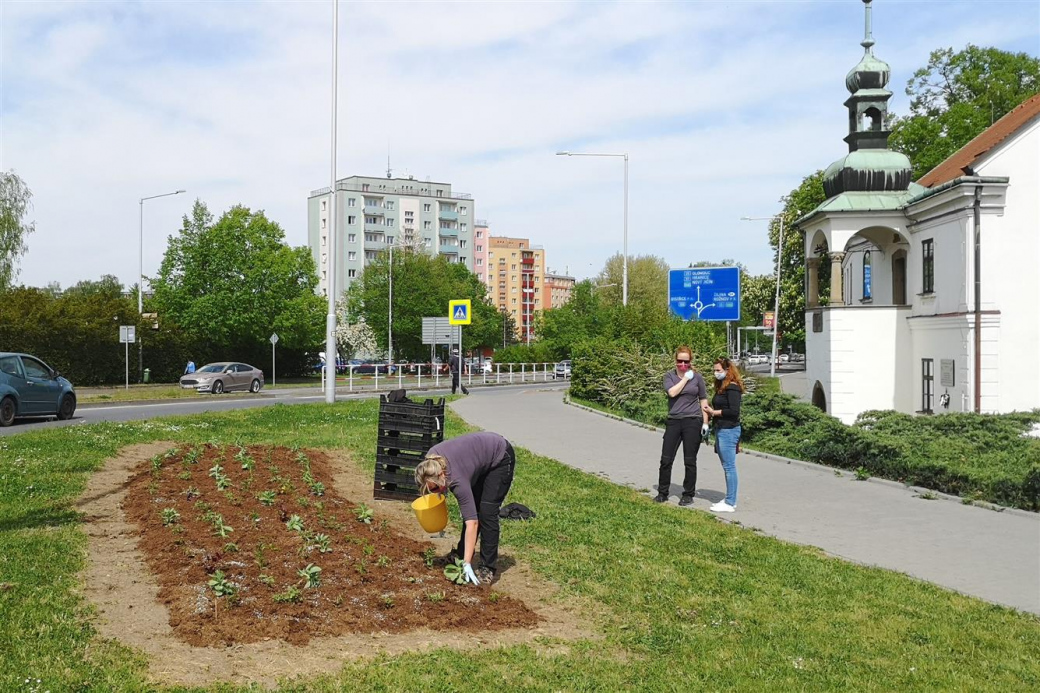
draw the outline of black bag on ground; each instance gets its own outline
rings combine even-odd
[[[504,506],[500,509],[500,518],[512,520],[528,520],[536,518],[536,513],[524,505],[517,503],[511,503]]]

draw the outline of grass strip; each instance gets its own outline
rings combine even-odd
[[[1040,688],[1040,619],[885,571],[855,565],[720,522],[707,514],[656,505],[637,493],[521,450],[510,500],[530,505],[540,516],[533,522],[503,524],[503,545],[569,594],[593,603],[602,642],[579,642],[544,653],[526,645],[460,653],[449,650],[361,660],[346,664],[338,675],[283,683],[281,691],[390,690],[687,690],[725,688],[735,690],[1035,690]],[[89,474],[124,445],[152,440],[291,445],[351,449],[371,470],[378,403],[372,401],[286,406],[129,423],[109,423],[42,430],[0,440],[0,690],[24,690],[24,679],[42,679],[40,690],[148,690],[142,657],[115,643],[99,641],[77,587],[86,539],[71,504],[81,492]],[[447,435],[463,433],[465,424],[451,417]],[[216,685],[209,690],[247,690]]]

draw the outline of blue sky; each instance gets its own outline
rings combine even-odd
[[[763,223],[739,222],[739,217],[775,214],[781,196],[845,152],[844,76],[862,54],[863,6],[858,0],[731,2],[341,2],[339,175],[382,175],[389,146],[394,173],[448,182],[475,197],[477,218],[488,218],[495,235],[525,236],[546,248],[550,267],[582,277],[596,274],[608,256],[620,250],[622,231],[621,160],[555,157],[558,149],[630,153],[629,253],[660,255],[673,265],[732,257],[763,273],[772,264]],[[154,274],[167,242],[196,197],[217,213],[236,203],[266,210],[294,245],[305,245],[307,192],[329,184],[329,146],[331,2],[5,2],[0,8],[0,169],[17,171],[33,190],[36,228],[20,266],[24,284],[71,283],[113,273],[129,285],[137,278],[138,198],[185,187],[189,194],[149,201],[145,209],[145,274]],[[875,0],[873,14],[875,53],[892,66],[892,111],[906,113],[905,81],[934,48],[979,45],[1040,54],[1040,5],[1033,0],[941,1]]]

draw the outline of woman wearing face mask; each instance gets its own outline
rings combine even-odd
[[[681,441],[683,446],[685,472],[680,506],[692,506],[696,487],[697,470],[696,466],[698,449],[708,430],[707,415],[703,408],[707,406],[707,394],[704,379],[692,366],[692,353],[689,347],[682,346],[677,349],[675,357],[676,368],[664,376],[663,386],[669,401],[669,411],[664,434],[659,472],[658,495],[653,499],[657,502],[666,502],[669,496],[672,466]]]
[[[710,407],[706,402],[703,406],[704,412],[711,416],[716,430],[716,449],[723,467],[726,483],[726,495],[725,499],[709,507],[712,512],[735,512],[738,483],[736,468],[736,458],[741,434],[740,415],[741,398],[745,390],[741,377],[735,366],[729,359],[721,358],[714,362],[713,372],[715,383],[715,392]]]

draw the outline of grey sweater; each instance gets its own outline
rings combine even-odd
[[[478,520],[478,514],[472,486],[489,471],[504,462],[507,452],[507,440],[499,434],[490,432],[478,432],[460,436],[443,442],[431,447],[428,454],[437,454],[443,456],[448,462],[447,479],[449,488],[458,501],[461,514],[464,520]]]
[[[693,378],[685,383],[684,387],[676,397],[669,397],[669,407],[668,418],[694,418],[703,419],[703,412],[701,406],[701,400],[707,400],[707,392],[705,382],[701,374],[695,372]],[[666,392],[684,378],[673,369],[664,375],[663,387]]]

